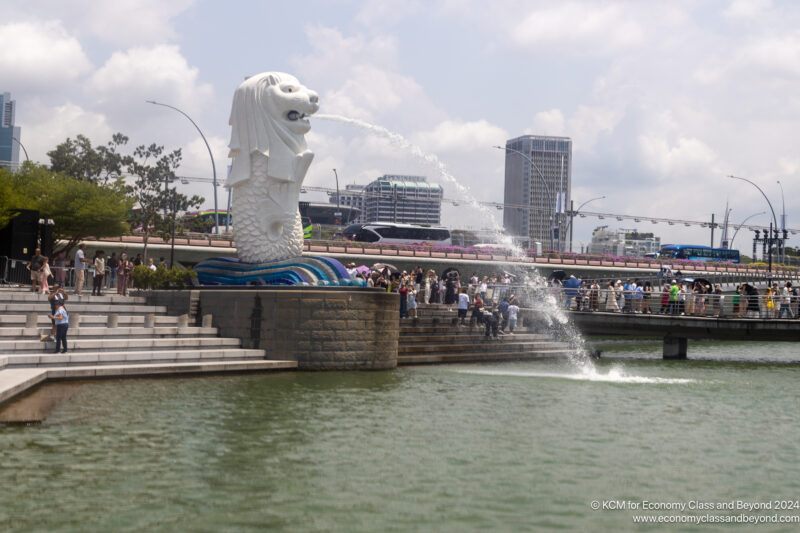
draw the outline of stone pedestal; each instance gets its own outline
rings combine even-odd
[[[399,296],[382,290],[357,288],[278,287],[248,290],[229,289],[200,291],[202,310],[213,314],[213,324],[222,336],[242,338],[243,347],[265,349],[267,359],[296,360],[300,369],[329,370],[367,369],[372,370],[396,368],[399,331]]]

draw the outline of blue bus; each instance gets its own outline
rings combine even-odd
[[[669,258],[698,261],[706,262],[709,261],[739,263],[740,259],[739,251],[734,249],[720,248],[712,248],[707,246],[695,245],[665,245],[661,248],[659,256]]]

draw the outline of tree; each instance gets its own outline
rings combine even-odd
[[[172,220],[179,212],[198,207],[203,203],[204,199],[195,195],[190,198],[173,190],[168,190],[168,184],[176,179],[175,170],[179,167],[182,158],[180,149],[165,154],[164,147],[153,144],[149,146],[139,145],[134,151],[134,156],[128,160],[127,172],[134,178],[134,184],[126,188],[137,204],[131,224],[133,228],[140,228],[143,236],[143,258],[147,260],[147,246],[149,238],[153,233],[167,237],[170,233]]]
[[[6,209],[34,209],[39,211],[42,217],[53,219],[54,252],[69,252],[81,241],[89,237],[116,237],[128,231],[125,222],[126,216],[133,202],[127,197],[125,187],[117,181],[106,185],[80,179],[61,173],[55,173],[40,165],[25,163],[18,172],[0,171],[0,225],[2,225],[2,212]]]
[[[118,150],[126,145],[130,138],[117,132],[105,146],[92,147],[91,141],[86,137],[79,134],[74,141],[69,138],[47,154],[51,161],[51,170],[65,173],[78,179],[107,184],[111,180],[116,180],[122,177],[122,173],[130,162],[130,156],[120,154]]]

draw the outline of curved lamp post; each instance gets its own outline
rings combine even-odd
[[[735,176],[729,174],[729,178],[745,181],[757,188],[769,205],[773,218],[775,231],[778,231],[777,219],[772,205],[765,193],[756,183],[748,179]],[[772,228],[770,228],[770,233],[768,237],[768,263],[769,282],[771,285],[772,257],[772,249],[773,239]]]
[[[579,214],[580,210],[585,206],[591,202],[602,199],[606,199],[606,196],[602,196],[600,197],[593,198],[584,202],[575,210],[570,209],[570,215],[568,224],[568,228],[570,237],[569,238],[570,247],[569,251],[572,252],[572,239],[573,223],[575,215]]]
[[[766,214],[766,212],[762,212],[754,214],[753,214],[747,217],[738,225],[737,224],[736,230],[733,235],[729,242],[729,248],[732,248],[735,238],[739,231],[749,219],[753,218],[753,217],[761,215]]]
[[[214,196],[215,226],[215,233],[219,235],[218,201],[217,200],[217,186],[218,188],[215,161],[211,149],[206,138],[199,127],[191,117],[181,110],[173,106],[149,100],[145,103],[166,107],[175,110],[187,118],[195,127],[201,136],[206,146],[211,159],[213,176]]]
[[[27,151],[22,143],[16,137],[12,136],[12,140],[17,142],[23,150],[23,151],[25,155],[26,161],[30,162]]]
[[[514,152],[524,157],[539,174],[548,196],[549,233],[550,243],[550,250],[554,250],[553,227],[553,214],[555,207],[549,187],[541,171],[529,156],[518,150],[511,148],[497,145],[493,147],[501,150]]]
[[[784,191],[780,180],[777,180],[777,184],[780,186],[781,192],[782,206],[781,225],[780,230],[783,234],[784,238],[786,237],[786,223],[785,200]],[[785,247],[782,242],[781,251],[781,262],[785,264]]]

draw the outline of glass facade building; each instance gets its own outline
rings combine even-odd
[[[367,185],[364,189],[364,222],[389,222],[440,225],[441,216],[441,204],[443,196],[443,190],[440,185],[427,182],[426,178],[422,176],[392,175],[384,175]]]
[[[20,138],[20,127],[15,126],[15,112],[16,102],[11,99],[11,94],[7,92],[0,94],[0,166],[15,169],[19,167],[19,156],[20,146],[18,141]]]
[[[566,226],[571,197],[572,141],[569,137],[526,135],[506,141],[504,204],[504,226],[507,232],[527,246],[534,246],[533,242],[540,242],[545,250],[550,247],[552,231],[553,249],[565,251],[569,236],[560,234]],[[528,157],[523,157],[517,151]]]

